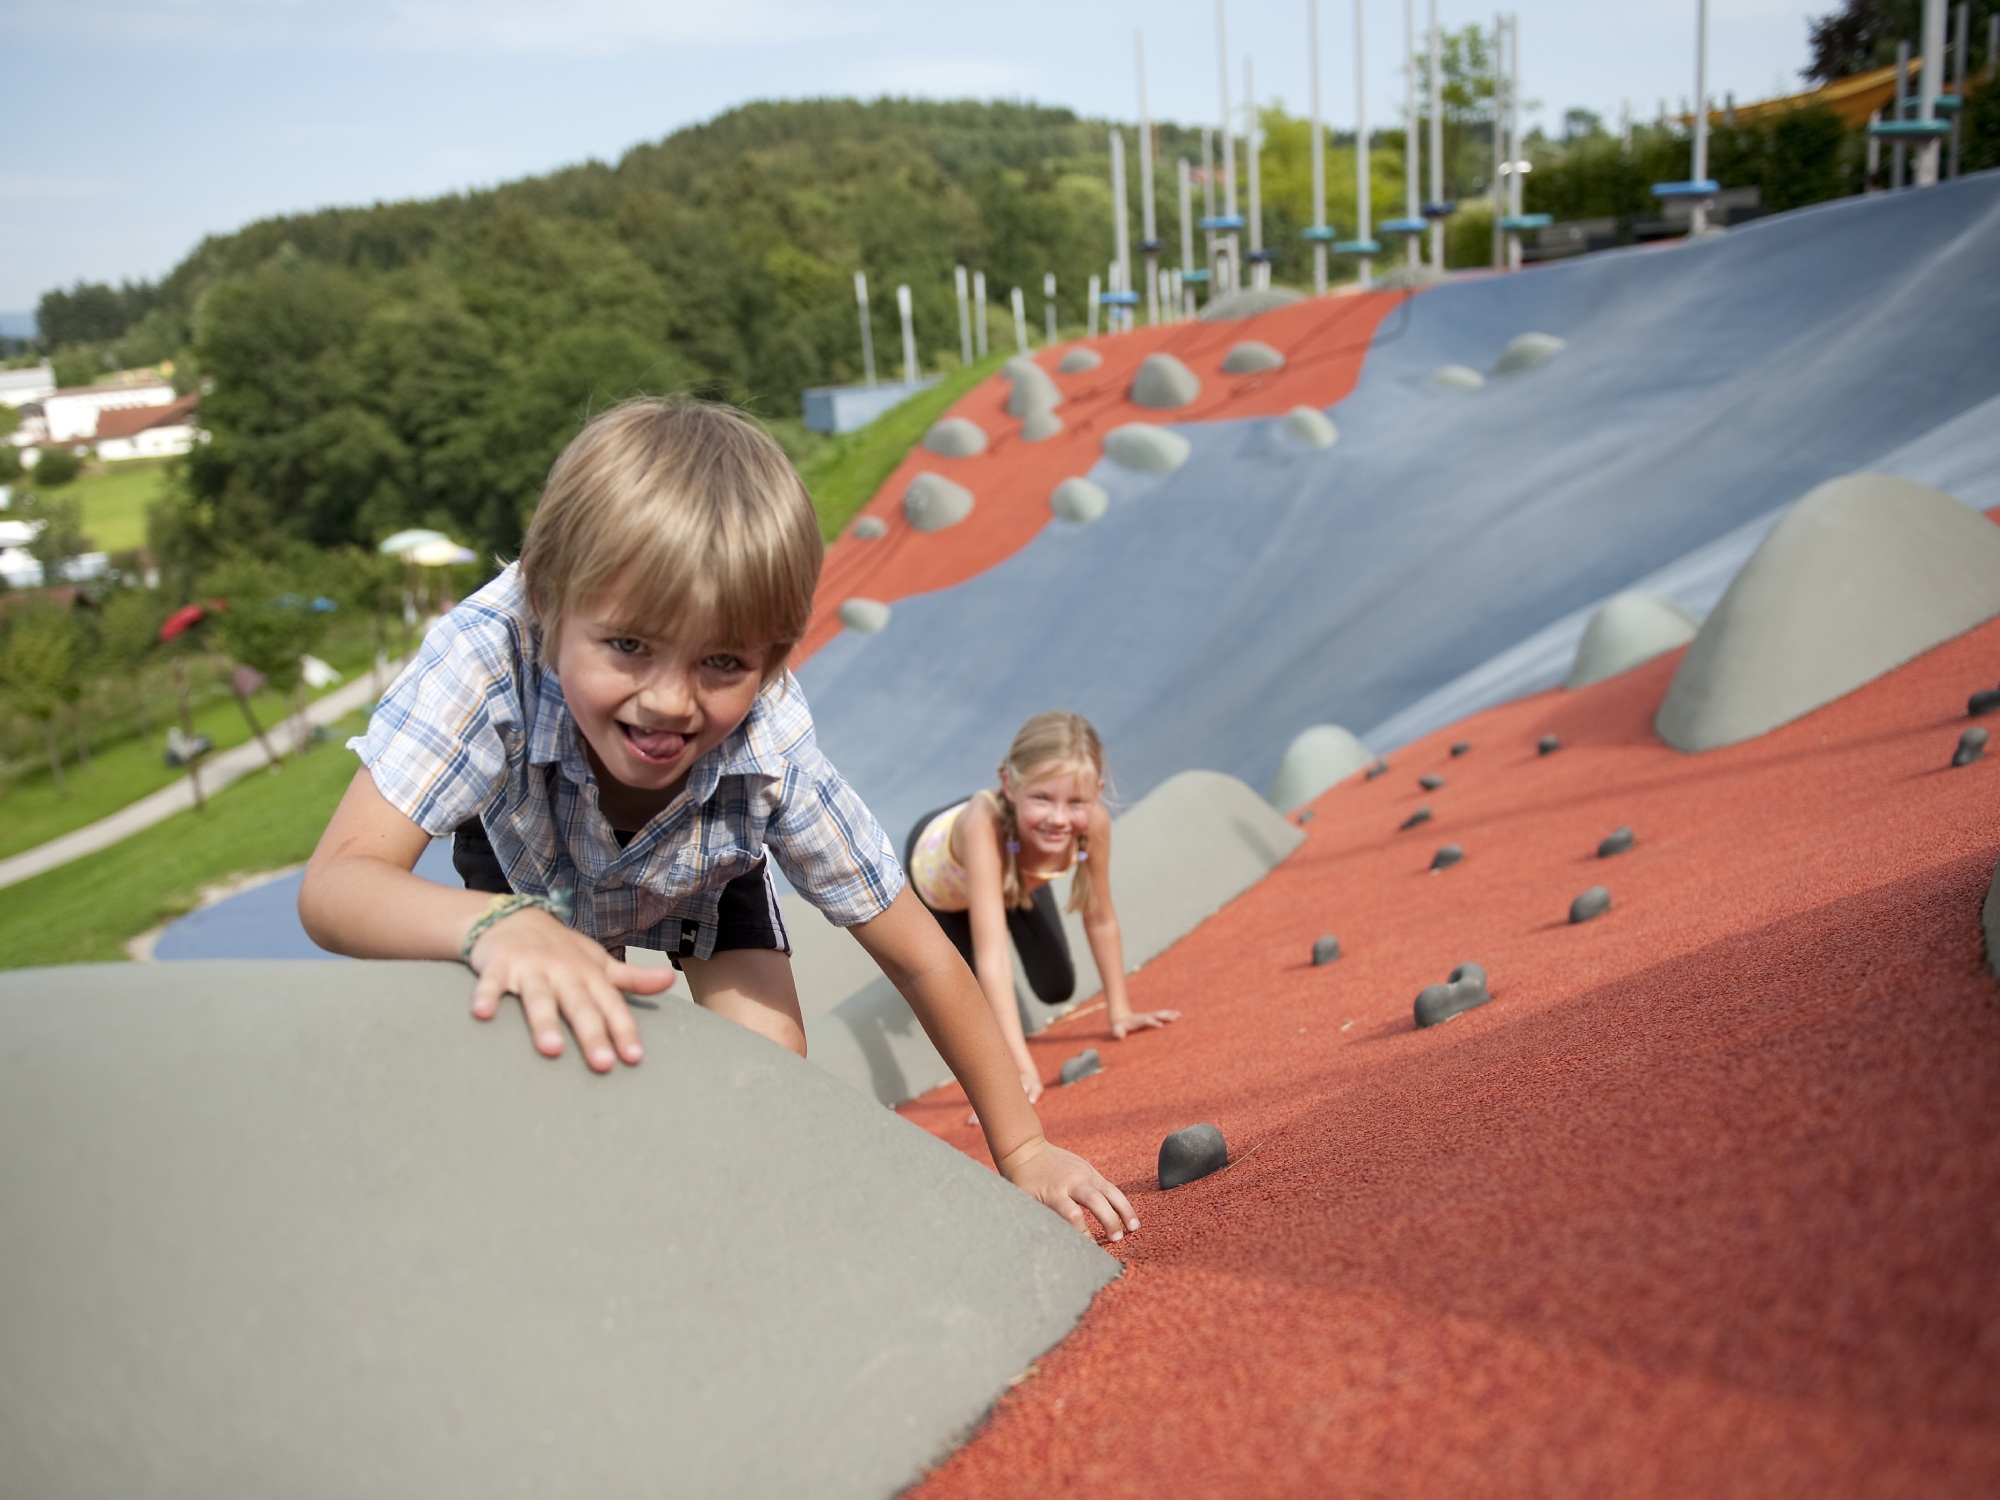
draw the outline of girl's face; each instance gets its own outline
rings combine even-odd
[[[1075,837],[1085,832],[1097,807],[1103,780],[1086,767],[1052,766],[1035,767],[1025,779],[1017,780],[1009,773],[1003,775],[1003,789],[1015,809],[1022,854],[1032,867],[1066,858]]]

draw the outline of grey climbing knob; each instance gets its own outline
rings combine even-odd
[[[1487,1002],[1491,998],[1485,973],[1480,965],[1468,962],[1455,968],[1446,983],[1426,986],[1415,999],[1414,1009],[1416,1026],[1421,1029],[1433,1026]]]
[[[1472,747],[1470,742],[1457,742],[1450,747],[1450,754],[1455,758],[1468,753]]]
[[[1561,741],[1555,734],[1548,734],[1541,737],[1537,744],[1538,753],[1544,756],[1555,752],[1561,748]]]
[[[1961,736],[1951,761],[1952,767],[1960,767],[1971,764],[1984,756],[1989,731],[1975,726],[1966,730]]]
[[[1399,827],[1404,830],[1416,827],[1431,820],[1433,815],[1432,810],[1428,804],[1423,804],[1410,814]]]
[[[1337,936],[1325,935],[1316,940],[1312,949],[1312,962],[1314,966],[1320,966],[1336,960],[1342,956],[1341,946]]]
[[[1598,858],[1609,858],[1630,851],[1635,846],[1635,833],[1630,827],[1619,827],[1603,839],[1597,849]]]
[[[1103,1070],[1099,1052],[1091,1047],[1064,1062],[1059,1072],[1059,1083],[1064,1086],[1072,1085]]]
[[[1569,921],[1573,924],[1589,921],[1609,911],[1612,904],[1611,895],[1605,887],[1595,886],[1577,896],[1570,907]]]
[[[1433,791],[1440,789],[1446,784],[1444,778],[1432,772],[1419,778],[1419,784],[1424,790]]]
[[[1443,846],[1436,851],[1430,867],[1434,871],[1447,869],[1463,861],[1465,854],[1462,846],[1454,843]]]
[[[1158,1167],[1159,1184],[1162,1190],[1169,1190],[1210,1174],[1228,1165],[1226,1142],[1220,1130],[1212,1124],[1198,1124],[1172,1133],[1165,1137],[1160,1148]]]

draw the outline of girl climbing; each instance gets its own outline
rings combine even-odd
[[[970,964],[993,1010],[1031,1101],[1043,1092],[1016,1005],[1009,937],[1038,1000],[1051,1005],[1065,1003],[1075,991],[1075,972],[1050,882],[1074,872],[1068,909],[1079,914],[1104,987],[1112,1038],[1177,1020],[1179,1011],[1132,1012],[1126,990],[1122,947],[1110,882],[1111,824],[1101,798],[1105,783],[1102,741],[1088,721],[1072,713],[1050,711],[1025,723],[999,768],[1000,785],[918,819],[905,845],[905,862],[913,888]]]

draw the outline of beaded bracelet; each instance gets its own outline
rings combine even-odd
[[[531,894],[514,893],[496,895],[481,915],[470,927],[461,944],[461,960],[469,965],[471,953],[478,940],[494,925],[519,911],[532,908],[544,911],[566,923],[565,903],[549,897]]]

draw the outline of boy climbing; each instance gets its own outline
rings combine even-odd
[[[773,441],[726,407],[641,399],[592,420],[556,461],[518,560],[436,625],[353,746],[364,761],[310,860],[298,903],[304,927],[321,946],[358,957],[460,959],[476,973],[473,1014],[490,1020],[504,994],[517,995],[538,1051],[560,1055],[565,1022],[593,1070],[640,1063],[642,1043],[624,994],[657,994],[673,984],[672,970],[636,967],[613,955],[628,945],[666,950],[685,973],[695,1002],[804,1055],[804,1031],[766,854],[829,920],[848,928],[901,992],[971,1100],[1000,1173],[1083,1230],[1092,1214],[1115,1241],[1139,1224],[1123,1194],[1085,1161],[1046,1142],[988,1003],[958,952],[908,888],[883,829],[816,747],[809,710],[785,663],[808,622],[823,546],[805,488]],[[470,889],[453,891],[412,873],[430,838],[456,832],[455,862]]]

